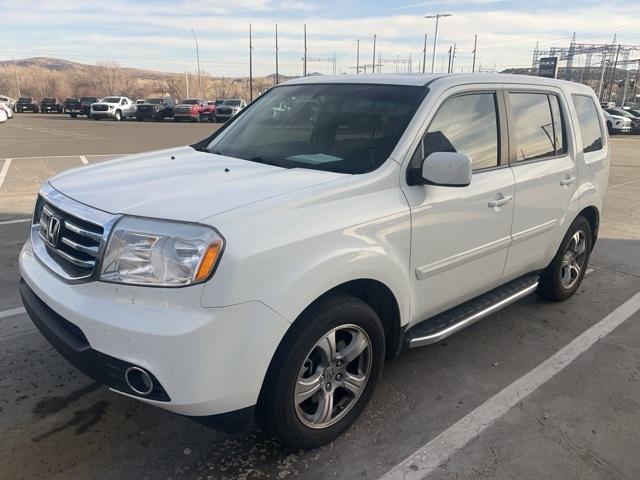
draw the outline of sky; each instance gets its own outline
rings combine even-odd
[[[249,76],[249,24],[252,24],[254,76],[263,76],[275,72],[275,23],[279,32],[279,72],[285,75],[302,74],[303,24],[307,24],[307,51],[310,58],[335,58],[337,73],[355,73],[357,43],[360,39],[360,64],[372,64],[373,37],[376,33],[376,56],[384,59],[383,72],[393,72],[406,67],[392,63],[394,59],[411,60],[415,72],[422,61],[424,37],[427,33],[427,72],[430,72],[435,21],[423,16],[438,13],[448,13],[452,16],[440,20],[434,71],[446,70],[449,45],[456,44],[455,72],[471,70],[474,35],[478,34],[477,63],[485,68],[530,67],[536,41],[543,48],[567,46],[574,31],[579,43],[609,43],[615,33],[619,43],[640,45],[640,1],[600,0],[529,1],[477,0],[398,0],[394,1],[318,0],[114,0],[104,1],[82,0],[0,0],[0,59],[46,56],[93,64],[102,61],[115,61],[124,66],[171,72],[196,71],[196,58],[192,28],[197,36],[202,71],[217,76]],[[332,61],[309,60],[308,72],[333,73]]]

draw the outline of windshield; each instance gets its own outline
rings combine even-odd
[[[161,98],[153,98],[149,99],[145,99],[144,103],[158,105],[163,103],[163,99]]]
[[[262,96],[208,145],[207,150],[213,153],[290,168],[299,167],[346,173],[363,173],[374,170],[388,158],[426,93],[426,88],[391,85],[336,84],[283,85]]]
[[[224,103],[224,105],[233,106],[239,106],[241,105],[241,101],[239,100],[225,100]]]
[[[43,103],[55,103],[55,99],[53,98],[51,98],[47,97],[42,100]]]
[[[32,98],[30,97],[20,97],[18,101],[19,102],[31,102],[32,100]]]
[[[107,97],[103,99],[102,103],[119,103],[120,101],[120,97]]]
[[[199,100],[197,99],[186,99],[182,101],[182,104],[192,105],[196,105],[199,104]]]
[[[218,106],[223,104],[224,102],[224,100],[215,100],[215,105]]]
[[[81,97],[81,102],[90,102],[95,103],[99,100],[95,97]]]

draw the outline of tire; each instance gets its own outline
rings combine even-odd
[[[365,408],[372,395],[383,364],[385,353],[384,329],[376,312],[361,299],[345,295],[333,295],[320,300],[305,311],[289,330],[275,354],[266,377],[257,407],[257,416],[267,434],[278,435],[290,449],[313,449],[334,440],[353,424]],[[364,349],[349,361],[340,362],[341,357],[355,344],[365,345]],[[296,402],[296,387],[313,391],[305,400]],[[320,344],[327,347],[326,335],[333,335],[335,348],[321,348]],[[323,416],[323,407],[330,396],[331,414]],[[298,381],[313,379],[314,389]],[[357,381],[361,386],[344,381],[347,377]]]
[[[144,120],[142,117],[136,116],[136,120],[139,122],[145,121]]]
[[[609,134],[612,135],[614,133],[613,128],[611,122],[608,121],[607,124],[607,129]]]
[[[180,118],[176,117],[175,118],[174,116],[173,121],[177,123],[178,122],[180,122]]]
[[[71,115],[70,113],[71,118],[77,118],[77,114],[76,113],[72,113]]]
[[[121,121],[123,117],[122,118],[122,114],[120,110],[116,110],[115,114],[114,115],[114,120],[117,121]]]
[[[192,122],[197,123],[199,123],[201,119],[200,115],[196,115],[196,116],[192,118]]]
[[[589,222],[584,216],[578,216],[571,225],[566,233],[554,258],[549,266],[541,274],[538,291],[541,296],[552,301],[563,301],[572,296],[578,289],[581,283],[588,265],[589,258],[593,244],[592,230]]]

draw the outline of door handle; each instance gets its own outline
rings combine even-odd
[[[510,195],[506,196],[500,193],[499,193],[494,200],[489,201],[488,203],[488,207],[492,208],[497,207],[499,207],[511,201],[513,197]]]
[[[561,180],[560,183],[560,185],[565,186],[569,185],[575,181],[576,179],[576,177],[567,176],[566,178]]]

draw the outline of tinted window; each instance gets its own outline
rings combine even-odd
[[[601,150],[603,146],[602,132],[596,105],[591,97],[580,95],[573,95],[572,98],[577,115],[583,143],[583,152],[586,153]]]
[[[551,108],[553,120],[553,130],[554,134],[556,155],[567,154],[566,144],[565,128],[558,97],[555,95],[549,95],[549,100]]]
[[[549,101],[546,94],[528,93],[509,93],[513,122],[513,130],[515,134],[516,146],[516,161],[523,161],[555,156],[554,130]]]
[[[241,115],[210,143],[207,149],[214,153],[290,168],[301,167],[356,174],[372,171],[387,160],[426,93],[426,88],[394,85],[336,84],[308,84],[279,86],[262,95]]]
[[[471,158],[474,170],[498,166],[498,129],[497,112],[495,95],[491,93],[481,93],[457,96],[446,100],[437,112],[431,123],[423,140],[423,154],[414,155],[411,167],[420,169],[420,163],[422,159],[435,152],[459,152],[465,154]]]

